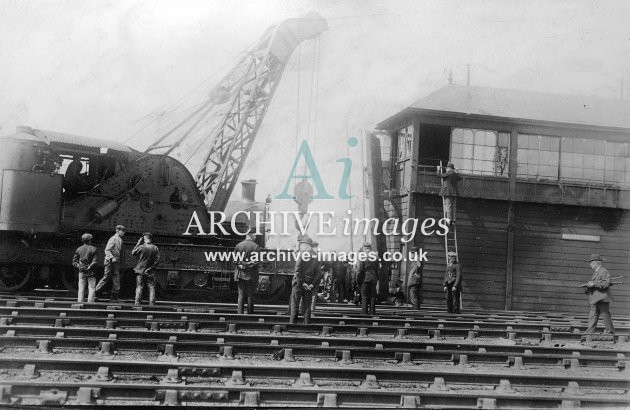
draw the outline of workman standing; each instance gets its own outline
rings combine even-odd
[[[457,259],[457,253],[450,251],[448,254],[448,262],[445,273],[443,285],[446,296],[447,311],[450,313],[460,314],[460,306],[461,284],[462,280],[461,267]]]
[[[240,261],[237,265],[235,273],[235,278],[238,288],[238,303],[237,314],[243,314],[245,302],[247,300],[247,314],[254,314],[254,295],[259,279],[260,247],[255,241],[255,234],[251,231],[246,234],[246,239],[237,244],[235,248],[235,254],[239,255]]]
[[[410,252],[410,259],[417,259],[409,261],[410,267],[408,273],[408,284],[407,282],[408,290],[409,300],[413,308],[417,310],[420,308],[421,300],[421,289],[423,281],[423,271],[424,263],[420,260],[416,260],[419,258],[418,251],[418,247],[413,247]]]
[[[97,294],[111,279],[112,283],[112,290],[110,294],[110,301],[116,302],[119,300],[120,288],[120,271],[119,271],[122,255],[123,238],[125,234],[126,228],[122,225],[116,225],[116,232],[108,241],[105,248],[104,271],[104,275],[98,283],[96,287]]]
[[[357,268],[357,283],[360,287],[361,291],[361,299],[362,313],[374,315],[377,294],[376,289],[378,281],[379,262],[375,260],[370,260],[369,256],[374,255],[371,251],[371,243],[365,243],[362,248],[362,252],[364,255],[362,259],[367,259],[365,260],[359,260]]]
[[[80,303],[84,301],[84,294],[86,285],[87,283],[88,291],[87,302],[92,304],[95,300],[96,279],[94,269],[97,263],[96,256],[97,248],[92,245],[93,236],[88,233],[84,233],[81,238],[83,245],[77,248],[74,255],[72,264],[78,271],[78,294],[77,301]]]
[[[335,261],[330,264],[330,268],[332,275],[332,289],[333,300],[339,303],[343,302],[346,292],[346,287],[348,268],[347,264],[339,259],[339,252]]]
[[[146,284],[149,290],[149,305],[154,305],[155,301],[155,270],[160,260],[160,256],[158,247],[152,243],[152,234],[146,231],[139,240],[132,251],[132,255],[138,255],[138,261],[134,269],[136,273],[135,305],[140,305],[144,285]]]
[[[604,334],[614,334],[614,329],[611,315],[609,309],[610,302],[612,301],[612,296],[610,291],[611,281],[610,275],[607,269],[602,266],[602,257],[598,254],[592,254],[588,261],[593,273],[591,280],[586,285],[586,292],[589,296],[590,311],[589,315],[588,328],[584,334],[593,334],[597,325],[600,314],[603,318],[605,329]]]
[[[292,290],[290,304],[290,318],[289,323],[294,324],[297,320],[301,301],[303,301],[304,309],[304,323],[309,325],[311,317],[311,304],[315,283],[319,283],[321,276],[321,272],[320,263],[313,248],[313,242],[308,236],[304,235],[299,238],[299,253],[292,282]]]

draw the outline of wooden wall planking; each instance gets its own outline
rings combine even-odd
[[[534,310],[559,310],[585,314],[589,311],[588,298],[578,286],[590,280],[592,272],[586,260],[591,253],[600,253],[604,259],[603,265],[609,270],[612,276],[627,276],[623,280],[624,284],[613,287],[614,302],[611,309],[613,314],[630,315],[630,265],[629,261],[630,239],[630,213],[626,211],[584,207],[518,203],[516,207],[514,269],[514,284],[513,309]],[[563,233],[568,233],[600,236],[600,242],[587,242],[564,240],[561,237]]]
[[[613,287],[613,313],[630,316],[630,212],[610,209],[528,203],[515,203],[514,266],[512,308],[516,310],[566,311],[585,314],[589,311],[588,298],[578,286],[588,281],[592,273],[586,261],[590,253],[600,253],[604,258],[604,266],[615,276],[624,276],[624,284]],[[458,241],[464,281],[463,305],[493,309],[504,309],[507,257],[507,202],[465,198],[459,198],[457,218]],[[418,232],[413,243],[429,253],[424,272],[423,299],[428,303],[443,303],[444,295],[442,283],[445,266],[444,243],[443,237],[437,235],[425,236]],[[422,221],[426,218],[441,218],[442,206],[440,196],[419,194],[415,196],[416,217]],[[582,242],[562,239],[562,233],[600,236],[600,242]]]
[[[458,198],[457,221],[458,246],[463,275],[463,306],[479,307],[491,309],[503,309],[505,296],[505,274],[507,243],[507,202]],[[446,265],[444,249],[444,237],[436,235],[423,236],[419,231],[414,239],[414,244],[428,252],[424,272],[424,282],[422,292],[423,299],[428,303],[444,303],[444,295],[442,284]],[[427,218],[441,219],[442,215],[442,204],[440,196],[430,195],[417,195],[415,199],[416,215],[421,221]]]
[[[630,212],[605,209],[556,205],[517,203],[515,207],[515,222],[513,292],[512,308],[518,310],[567,311],[584,314],[588,312],[588,299],[579,284],[587,282],[592,274],[586,259],[592,253],[600,253],[604,258],[604,266],[615,276],[625,276],[623,285],[613,287],[613,312],[622,315],[630,315]],[[507,202],[476,199],[458,198],[457,225],[460,256],[464,278],[464,305],[486,308],[499,309],[504,308],[507,258]],[[415,245],[428,252],[428,261],[425,266],[423,297],[427,303],[443,303],[442,281],[445,264],[443,237],[435,235],[425,237],[418,233],[414,239]],[[441,214],[441,198],[433,195],[417,195],[415,202],[417,219],[439,218]],[[587,242],[563,240],[562,233],[599,235],[601,242]]]

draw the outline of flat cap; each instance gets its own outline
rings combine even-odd
[[[367,242],[365,243],[364,243],[362,247],[365,248],[370,248],[372,247],[371,243]]]
[[[415,247],[411,247],[410,250],[411,253],[417,253],[419,250],[419,248],[414,246]]]
[[[116,230],[126,230],[125,226],[121,225],[117,225],[116,228]]]
[[[447,254],[447,256],[457,256],[457,253],[453,251],[449,251]]]
[[[306,243],[310,245],[311,246],[313,246],[313,242],[311,238],[307,235],[299,235],[298,238],[298,243]]]
[[[81,237],[82,242],[85,243],[92,240],[93,239],[93,235],[89,233],[84,233]]]
[[[141,235],[144,237],[145,236],[150,238],[151,240],[152,238],[152,234],[149,232],[145,232]]]
[[[454,169],[455,167],[453,163],[452,162],[448,162],[446,166],[448,169],[449,167]]]
[[[602,257],[598,254],[593,254],[589,257],[588,262],[595,261],[602,261]]]

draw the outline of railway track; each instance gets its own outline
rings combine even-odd
[[[584,314],[563,312],[514,311],[494,310],[489,310],[477,308],[467,308],[464,312],[454,317],[466,320],[472,320],[479,319],[491,322],[496,321],[544,321],[558,323],[588,322],[587,307]],[[78,304],[75,297],[68,296],[68,292],[62,292],[62,296],[51,297],[47,291],[44,295],[36,292],[19,295],[0,291],[0,305],[8,302],[13,306],[32,306],[38,303],[42,303],[46,306],[70,307]],[[144,309],[168,311],[205,311],[212,310],[218,313],[225,313],[236,312],[236,306],[232,303],[216,303],[160,300],[153,306],[144,305],[139,308]],[[407,307],[400,307],[389,305],[379,305],[377,314],[383,316],[398,317],[453,318],[454,316],[445,312],[443,306],[428,305],[423,307],[419,312]],[[319,303],[316,312],[346,312],[360,315],[360,307],[353,304],[337,303]],[[278,310],[278,305],[257,304],[257,313],[268,314],[275,314]],[[630,318],[615,317],[615,325],[630,328]],[[103,298],[92,304],[85,303],[79,304],[85,306],[106,306],[111,304]],[[116,304],[123,306],[133,304],[132,300]]]
[[[585,326],[588,320],[588,314],[573,314],[565,312],[510,312],[470,308],[463,313],[455,316],[445,312],[443,306],[428,306],[419,311],[412,310],[408,307],[396,307],[388,305],[380,305],[376,315],[394,319],[455,320],[469,321],[482,320],[488,324],[508,322],[512,323],[534,323],[555,326]],[[103,299],[93,303],[77,303],[75,299],[69,297],[55,298],[40,296],[33,296],[25,297],[0,292],[0,303],[8,307],[23,307],[94,308],[101,309],[111,304]],[[132,306],[132,301],[115,304],[121,308],[169,312],[230,313],[236,313],[235,304],[221,303],[180,302],[160,301],[154,306],[145,305],[137,307]],[[362,317],[360,307],[350,304],[324,303],[318,305],[316,315],[337,314],[348,314],[354,317]],[[279,314],[278,305],[256,305],[256,314],[273,315]],[[630,320],[620,317],[615,317],[616,328],[626,331],[630,329]]]
[[[224,337],[209,337],[216,340],[196,341],[181,341],[179,335],[171,335],[168,340],[149,338],[119,338],[119,333],[110,333],[105,337],[93,337],[86,335],[69,337],[63,332],[58,332],[54,335],[41,335],[25,336],[10,330],[12,336],[0,336],[0,344],[4,349],[13,348],[36,348],[41,352],[55,352],[80,349],[107,354],[125,351],[159,352],[175,358],[180,353],[213,355],[222,357],[259,356],[271,356],[284,357],[289,350],[292,357],[337,359],[345,361],[354,360],[375,360],[403,362],[493,364],[522,368],[532,365],[576,369],[586,366],[590,369],[597,367],[608,369],[625,370],[627,363],[625,353],[618,353],[614,356],[574,350],[570,353],[535,353],[530,349],[526,349],[522,352],[512,352],[500,351],[488,352],[486,347],[468,346],[460,345],[455,349],[442,345],[436,350],[434,345],[426,345],[425,349],[413,348],[392,347],[385,348],[381,343],[374,343],[370,346],[357,346],[353,343],[342,343],[338,346],[330,346],[330,341],[317,345],[296,344],[286,340],[281,344],[279,339],[271,339],[269,344],[250,342],[226,342]]]
[[[626,366],[630,348],[625,334],[584,340],[579,332],[584,326],[584,319],[565,314],[542,317],[520,312],[487,313],[485,320],[481,311],[451,317],[431,308],[417,312],[383,309],[377,317],[362,316],[354,306],[332,305],[320,307],[311,325],[289,324],[283,307],[261,306],[257,315],[236,315],[232,304],[165,303],[150,307],[108,303],[78,304],[70,300],[0,297],[0,404],[5,406],[130,404],[151,405],[212,405],[367,407],[547,408],[558,407],[626,408],[630,403],[630,375]]]
[[[155,404],[180,404],[184,401],[236,403],[243,402],[243,393],[254,392],[257,399],[249,398],[251,405],[272,405],[282,403],[313,405],[324,399],[339,405],[365,405],[370,403],[372,407],[384,406],[453,405],[485,408],[514,405],[526,399],[536,407],[556,407],[577,401],[583,406],[613,406],[626,404],[627,396],[619,392],[627,387],[628,381],[621,384],[614,377],[601,377],[596,381],[582,375],[529,375],[500,372],[467,371],[462,369],[419,370],[407,367],[385,369],[350,366],[311,366],[300,363],[271,364],[267,363],[243,364],[234,360],[203,364],[178,364],[150,361],[124,361],[26,358],[22,359],[0,359],[0,364],[12,381],[4,387],[15,401],[28,399],[39,400],[39,404],[65,404],[68,400],[86,404],[97,403],[97,400],[122,400],[151,401]],[[49,371],[59,379],[59,372],[63,373],[62,381],[76,376],[80,381],[72,383],[65,381],[53,383],[46,380]],[[325,399],[322,395],[337,395]]]
[[[318,313],[309,325],[288,324],[288,317],[281,311],[276,311],[271,314],[258,313],[255,317],[239,315],[232,313],[217,313],[215,309],[209,309],[205,312],[178,310],[155,310],[151,308],[130,306],[123,309],[124,305],[108,306],[89,306],[88,310],[84,304],[73,304],[63,307],[48,305],[44,302],[36,302],[31,306],[18,306],[16,301],[6,301],[6,306],[0,306],[0,325],[14,324],[29,325],[44,325],[52,323],[57,327],[78,326],[88,326],[138,328],[149,328],[156,330],[161,327],[187,329],[211,329],[216,331],[224,328],[236,330],[262,331],[276,329],[279,325],[285,330],[298,329],[303,332],[326,332],[338,334],[356,334],[358,328],[363,334],[408,336],[455,337],[478,337],[543,339],[549,342],[553,340],[581,340],[586,325],[582,322],[560,323],[542,320],[534,321],[484,321],[477,319],[469,321],[454,317],[432,319],[408,317],[404,319],[378,316],[374,317],[354,317],[347,314]],[[625,342],[628,338],[625,327],[620,326],[614,340]]]
[[[239,331],[272,331],[280,326],[282,330],[291,331],[298,330],[303,333],[342,334],[348,335],[356,334],[358,329],[364,329],[366,335],[382,336],[425,336],[439,339],[443,337],[466,337],[507,338],[513,340],[520,338],[529,339],[543,339],[549,342],[556,341],[580,341],[583,337],[582,333],[571,331],[551,331],[548,327],[537,330],[515,329],[507,325],[504,330],[494,329],[484,329],[479,325],[469,325],[465,327],[448,327],[442,323],[434,324],[432,328],[418,326],[414,327],[410,321],[405,327],[393,326],[381,326],[376,320],[370,325],[347,324],[346,320],[328,321],[318,324],[288,324],[286,318],[254,321],[239,320],[219,315],[213,317],[203,318],[184,315],[179,318],[161,318],[150,314],[143,317],[132,317],[119,313],[107,313],[94,317],[83,317],[78,314],[68,315],[66,310],[55,315],[31,315],[21,314],[17,311],[12,311],[10,315],[5,314],[0,317],[0,325],[20,325],[24,326],[49,325],[59,327],[78,326],[82,327],[123,328],[145,328],[156,330],[163,328],[189,329]],[[608,338],[612,341],[627,341],[627,335],[617,334]]]
[[[83,343],[81,339],[87,339],[92,345],[86,343],[89,349],[102,340],[124,342],[128,340],[144,340],[162,344],[171,341],[182,343],[204,343],[276,345],[284,346],[288,344],[307,347],[327,346],[333,348],[387,349],[401,351],[419,350],[424,351],[436,351],[451,350],[458,353],[471,350],[491,352],[508,353],[521,356],[534,354],[575,356],[580,355],[593,355],[605,357],[609,359],[630,356],[630,345],[623,346],[608,344],[608,348],[597,348],[577,344],[559,345],[542,342],[534,344],[519,343],[515,341],[496,344],[494,340],[480,339],[465,339],[455,340],[420,338],[408,338],[394,337],[377,339],[361,335],[353,336],[336,335],[324,336],[318,334],[296,333],[287,333],[279,329],[266,333],[242,333],[226,331],[213,332],[183,331],[175,329],[164,329],[158,332],[144,329],[88,328],[40,326],[0,326],[0,337],[9,345],[12,341],[24,338],[39,340],[67,340],[67,348],[73,348],[72,343]]]

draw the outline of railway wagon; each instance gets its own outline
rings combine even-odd
[[[84,232],[93,233],[93,243],[99,250],[99,266],[102,271],[103,250],[116,225],[121,224],[127,228],[121,261],[122,289],[134,289],[135,277],[132,270],[135,260],[130,253],[139,236],[146,231],[152,232],[161,253],[162,260],[156,272],[157,287],[162,295],[184,298],[194,295],[215,301],[234,300],[236,293],[232,262],[208,262],[205,253],[231,251],[242,238],[226,225],[227,235],[221,234],[210,236],[184,235],[195,210],[202,227],[210,226],[210,217],[201,195],[188,169],[172,157],[142,153],[116,142],[34,129],[27,127],[18,127],[17,132],[0,138],[0,276],[0,291],[12,292],[40,288],[76,290],[77,275],[71,265],[72,256]],[[290,266],[277,262],[263,264],[256,295],[260,301],[271,302],[287,298],[290,287]],[[67,168],[74,162],[72,176]],[[239,233],[247,229],[239,224]]]
[[[590,254],[600,253],[612,277],[625,276],[612,288],[614,313],[630,315],[630,102],[626,101],[448,84],[378,124],[383,162],[384,213],[395,218],[433,218],[442,216],[441,183],[436,174],[436,166],[452,161],[463,179],[459,184],[456,225],[459,255],[463,272],[463,305],[494,309],[588,312],[588,299],[580,285],[590,280],[592,273],[586,261]],[[429,253],[422,292],[425,302],[443,303],[442,281],[446,264],[443,237],[418,235],[408,245],[421,247]],[[406,266],[394,266],[393,278],[406,282]],[[390,240],[387,245],[394,250],[405,250],[400,241]]]

